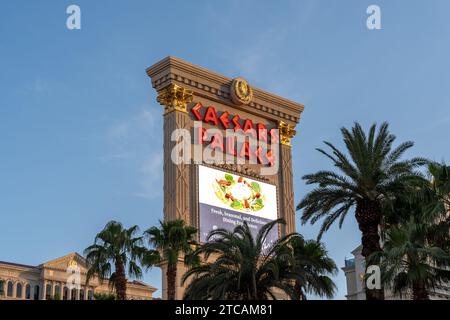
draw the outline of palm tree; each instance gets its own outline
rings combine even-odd
[[[433,233],[433,228],[428,221],[417,221],[413,216],[409,221],[399,226],[391,227],[387,232],[387,238],[384,244],[384,250],[381,252],[374,253],[373,259],[381,260],[382,278],[383,283],[392,289],[394,293],[402,295],[408,290],[412,290],[412,296],[413,300],[429,300],[429,290],[434,288],[438,285],[450,280],[450,271],[444,268],[450,266],[450,254],[430,241],[428,236]],[[447,230],[447,240],[448,238],[448,228]]]
[[[376,133],[376,124],[372,125],[367,136],[359,123],[355,123],[350,132],[345,128],[340,129],[348,152],[348,157],[329,142],[323,142],[331,149],[331,153],[327,152],[322,149],[316,149],[330,159],[339,172],[327,171],[320,171],[303,177],[307,184],[319,184],[316,188],[307,194],[299,204],[297,210],[303,209],[302,220],[303,225],[309,221],[313,223],[320,219],[325,217],[317,239],[338,219],[340,228],[350,208],[355,208],[355,217],[362,235],[362,255],[367,258],[372,254],[381,250],[379,232],[379,227],[382,217],[382,206],[384,201],[392,200],[399,193],[405,191],[408,182],[416,178],[419,174],[414,170],[428,161],[421,158],[399,161],[405,151],[413,146],[413,142],[404,142],[394,149],[391,148],[396,136],[388,132],[388,123],[383,123]],[[383,289],[377,290],[370,290],[366,288],[366,299],[384,299]]]
[[[93,277],[98,276],[100,282],[109,277],[110,285],[115,288],[118,300],[126,300],[127,272],[130,277],[142,278],[142,271],[138,263],[146,249],[142,245],[142,237],[136,237],[135,235],[138,231],[138,226],[133,226],[128,229],[123,228],[122,223],[115,221],[111,221],[106,224],[103,230],[96,235],[93,245],[86,248],[84,252],[89,266],[86,283]]]
[[[168,292],[168,299],[174,301],[175,297],[177,273],[177,265],[181,254],[184,254],[186,263],[188,262],[187,258],[193,250],[191,246],[195,245],[195,238],[197,233],[197,229],[193,227],[185,225],[184,220],[171,220],[173,221],[161,222],[160,220],[160,228],[156,227],[152,227],[144,232],[150,244],[155,250],[148,251],[142,263],[147,266],[151,266],[161,262],[167,262],[167,268],[166,272]]]
[[[450,167],[445,164],[430,163],[428,167],[429,175],[431,181],[423,187],[425,195],[421,199],[423,203],[432,203],[426,209],[429,216],[434,222],[430,235],[430,240],[447,252],[450,252],[450,171]]]
[[[294,259],[294,263],[292,269],[295,279],[295,288],[302,300],[306,300],[306,293],[329,298],[333,298],[336,288],[336,287],[332,280],[328,275],[334,275],[338,271],[335,263],[328,255],[327,251],[321,243],[313,240],[306,240],[301,236],[299,235],[292,238],[289,245],[290,245]]]
[[[255,239],[247,223],[236,227],[232,232],[225,229],[212,230],[208,237],[208,242],[199,247],[194,254],[203,256],[204,261],[188,270],[183,277],[183,283],[191,280],[185,292],[184,299],[201,299],[254,300],[277,299],[273,289],[279,289],[292,299],[299,299],[291,277],[292,255],[288,243],[295,234],[289,235],[278,239],[270,248],[266,249],[267,236],[274,227],[283,221],[279,219],[269,223],[262,227]]]
[[[444,163],[440,164],[436,163],[429,163],[428,170],[431,180],[427,188],[432,195],[435,197],[435,206],[432,211],[439,212],[446,212],[450,211],[450,166],[448,166]]]
[[[421,300],[429,299],[428,292],[441,282],[450,280],[450,271],[445,269],[450,266],[450,217],[448,213],[449,207],[447,203],[450,196],[450,185],[449,166],[430,163],[428,167],[430,180],[422,180],[415,184],[414,192],[399,196],[391,207],[386,208],[385,222],[389,227],[384,231],[385,242],[383,252],[375,253],[371,259],[380,259],[383,270],[383,282],[396,293],[401,295],[408,290],[412,290],[412,299]]]

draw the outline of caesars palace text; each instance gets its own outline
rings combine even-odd
[[[200,102],[190,109],[194,117],[197,121],[194,122],[194,138],[195,144],[200,145],[208,144],[210,150],[217,150],[231,156],[249,160],[251,162],[259,164],[275,165],[277,150],[277,145],[279,142],[278,128],[268,128],[264,123],[256,123],[255,125],[251,119],[241,119],[239,115],[233,115],[226,111],[221,113],[217,112],[214,106],[204,107]],[[225,130],[225,137],[220,130],[213,128],[208,129],[200,125],[202,122]]]

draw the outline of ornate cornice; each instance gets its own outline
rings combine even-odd
[[[280,139],[280,143],[287,146],[291,146],[291,139],[295,136],[296,132],[293,125],[288,124],[282,121],[280,121],[278,126],[279,130]]]
[[[252,87],[253,93],[253,98],[247,105],[243,104],[238,106],[232,101],[231,92],[232,79],[185,61],[181,59],[169,56],[155,64],[146,70],[152,81],[152,86],[159,92],[167,86],[171,84],[176,84],[192,91],[194,95],[228,105],[256,115],[261,115],[276,122],[281,121],[294,125],[300,121],[300,115],[304,109],[303,105],[267,92],[258,88]]]
[[[165,114],[175,111],[178,111],[187,113],[187,104],[193,101],[193,95],[192,90],[188,90],[182,87],[175,84],[171,84],[166,87],[158,93],[157,99],[158,103],[159,103],[165,107]]]

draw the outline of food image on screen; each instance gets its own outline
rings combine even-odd
[[[248,212],[255,212],[261,210],[264,206],[265,196],[261,189],[260,183],[254,181],[250,183],[245,177],[239,176],[237,180],[230,174],[224,173],[222,177],[216,178],[212,186],[214,189],[215,194],[223,203],[236,210],[242,210]]]
[[[277,208],[277,195],[276,186],[265,182],[257,181],[248,177],[200,165],[198,175],[198,181],[200,240],[202,242],[206,242],[209,234],[213,230],[221,228],[231,231],[237,226],[247,223],[254,237],[262,227],[267,223],[277,219],[278,215]],[[277,228],[273,228],[266,240],[266,246],[269,247],[278,237],[278,233]]]

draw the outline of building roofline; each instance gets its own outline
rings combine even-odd
[[[35,269],[39,269],[39,267],[37,266],[28,265],[24,264],[10,262],[4,261],[0,261],[0,265],[6,265],[18,267],[29,268]]]
[[[352,251],[351,252],[354,256],[356,253],[360,253],[362,250],[362,244],[361,244]]]

